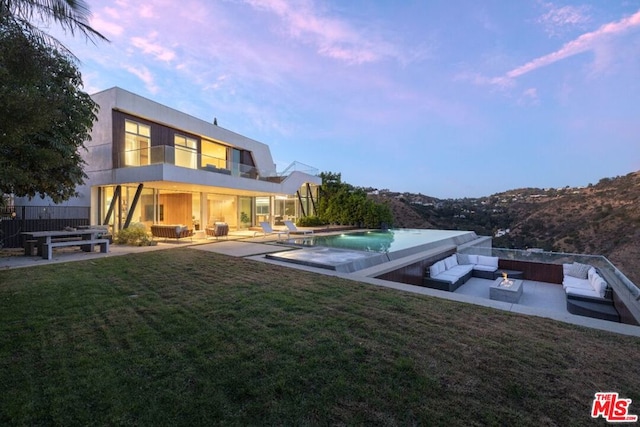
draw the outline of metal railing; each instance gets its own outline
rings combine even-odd
[[[168,164],[235,176],[274,182],[281,182],[294,171],[303,172],[315,176],[319,174],[318,169],[296,161],[291,164],[283,171],[268,175],[259,171],[256,167],[237,162],[198,153],[193,150],[165,145],[125,151],[118,158],[117,168],[139,167],[154,164]]]
[[[252,166],[224,159],[197,153],[193,150],[165,145],[141,149],[129,150],[122,152],[116,165],[117,168],[123,168],[147,166],[154,164],[170,164],[186,168],[203,170],[223,174],[254,179],[259,179],[258,169]]]

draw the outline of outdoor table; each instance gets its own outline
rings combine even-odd
[[[26,240],[37,240],[37,255],[42,256],[44,245],[50,245],[53,238],[63,238],[76,237],[80,240],[94,240],[98,234],[103,234],[105,230],[97,229],[80,229],[78,230],[68,231],[64,230],[50,231],[45,231],[23,232]],[[94,248],[94,244],[90,244],[82,246],[82,250],[86,252],[92,252]],[[30,255],[26,250],[24,255]]]

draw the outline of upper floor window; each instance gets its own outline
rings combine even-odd
[[[175,153],[175,165],[195,169],[197,168],[197,141],[196,139],[176,134],[174,137]]]
[[[210,167],[214,167],[220,169],[227,169],[227,146],[210,141],[202,140],[201,154],[202,152],[201,161],[201,167],[205,168]]]
[[[125,166],[135,166],[148,165],[150,158],[150,126],[129,120],[125,120]]]

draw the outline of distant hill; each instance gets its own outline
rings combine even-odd
[[[635,283],[640,285],[640,175],[640,171],[623,176],[601,179],[598,183],[584,187],[567,187],[559,189],[524,188],[511,190],[482,198],[440,199],[418,194],[381,191],[371,195],[379,201],[387,201],[395,216],[395,227],[459,229],[471,230],[480,235],[494,235],[494,246],[519,249],[540,248],[550,251],[604,255]]]

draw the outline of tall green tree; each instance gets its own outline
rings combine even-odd
[[[361,226],[369,228],[378,228],[384,225],[389,226],[393,225],[393,215],[388,205],[377,203],[369,198],[364,189],[342,182],[340,173],[325,172],[320,174],[323,181],[320,190],[320,202],[318,208],[318,215],[323,222],[336,224]]]
[[[9,23],[18,26],[24,33],[28,34],[40,44],[54,46],[71,54],[59,41],[39,28],[36,24],[40,23],[47,26],[52,23],[59,25],[65,32],[69,32],[73,35],[79,33],[91,41],[101,40],[108,41],[105,37],[97,31],[89,26],[88,21],[90,10],[85,1],[81,0],[0,0],[0,21]]]
[[[76,194],[75,188],[84,182],[83,162],[80,152],[96,118],[97,106],[88,94],[81,91],[81,76],[71,58],[55,48],[35,42],[14,25],[4,23],[0,28],[0,192],[20,196],[50,196],[54,202],[60,202]]]
[[[46,24],[57,23],[65,30],[72,33],[79,32],[89,39],[106,39],[87,24],[89,11],[84,2],[76,0],[0,0],[0,193],[13,194],[17,196],[49,196],[55,202],[61,202],[76,194],[76,187],[84,183],[83,161],[80,152],[89,136],[98,107],[87,94],[82,91],[82,80],[73,55],[61,43],[38,28],[33,22]]]

